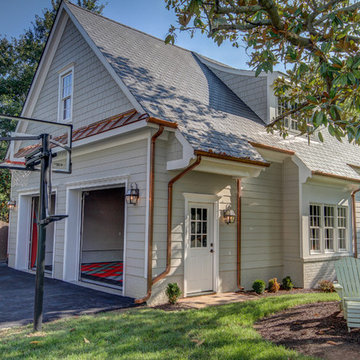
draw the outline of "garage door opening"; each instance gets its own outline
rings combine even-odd
[[[82,197],[83,201],[81,246],[80,257],[80,277],[81,281],[92,282],[105,286],[118,288],[122,289],[123,285],[124,255],[124,237],[125,187],[116,188],[87,191],[83,192]]]
[[[36,270],[37,247],[38,245],[38,222],[39,200],[39,196],[34,196],[36,197],[32,197],[31,204],[31,220],[29,255],[29,259],[28,266],[30,270]],[[46,228],[46,241],[45,248],[46,246],[45,259],[45,272],[51,273],[53,268],[53,258],[54,236],[54,223],[50,223]],[[55,208],[55,194],[53,194],[51,198],[51,213]]]

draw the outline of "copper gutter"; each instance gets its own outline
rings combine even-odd
[[[172,224],[172,213],[173,191],[173,184],[177,181],[200,164],[201,160],[201,156],[197,155],[196,161],[174,177],[169,181],[168,186],[168,201],[167,224],[167,250],[166,265],[166,269],[153,280],[151,284],[154,284],[162,279],[168,275],[170,271],[171,267],[171,246]]]
[[[148,235],[148,257],[147,280],[147,293],[145,297],[140,299],[136,299],[134,303],[140,304],[145,302],[149,299],[151,295],[152,279],[152,263],[153,241],[153,228],[154,206],[154,186],[155,162],[155,143],[158,137],[162,134],[164,130],[164,126],[160,125],[158,131],[153,135],[151,139],[150,158],[150,171],[149,194],[149,212]]]
[[[152,117],[149,117],[147,120],[148,123],[151,123],[163,126],[166,126],[172,128],[177,128],[178,126],[178,124],[174,122],[171,122],[167,121]]]
[[[254,147],[263,149],[273,151],[282,153],[290,155],[295,155],[295,152],[290,150],[283,149],[271,146],[259,143],[254,143],[256,142],[249,141],[249,144]]]
[[[239,290],[243,290],[243,288],[241,285],[241,245],[242,241],[241,234],[241,179],[236,179],[237,185],[237,286]]]
[[[197,155],[213,158],[217,158],[220,159],[233,161],[250,164],[259,166],[268,167],[270,166],[270,163],[256,160],[252,160],[245,158],[239,158],[231,156],[225,154],[221,154],[199,150],[196,150],[195,153]]]
[[[354,257],[356,258],[358,257],[357,238],[357,231],[356,212],[356,207],[355,194],[360,191],[360,189],[357,189],[351,193],[352,205],[352,214],[353,232],[354,251]]]

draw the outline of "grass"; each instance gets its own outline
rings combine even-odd
[[[310,359],[297,353],[263,340],[253,328],[254,322],[263,317],[294,306],[309,303],[338,300],[337,294],[309,293],[263,298],[258,300],[194,310],[167,312],[161,310],[146,308],[99,314],[95,316],[85,316],[60,320],[45,324],[41,333],[32,333],[31,326],[16,328],[0,332],[0,359],[7,359],[200,359],[239,359],[243,360],[262,359]]]

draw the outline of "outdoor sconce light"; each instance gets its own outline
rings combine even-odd
[[[225,210],[224,209],[223,215],[223,219],[226,224],[230,224],[234,223],[236,219],[236,215],[234,211],[230,208],[229,208]]]
[[[127,204],[131,204],[136,205],[139,199],[139,191],[138,187],[136,183],[132,183],[131,186],[131,188],[127,190],[125,198],[126,198],[126,200]]]
[[[7,202],[7,207],[9,210],[13,210],[16,206],[16,202],[15,200],[11,200]]]

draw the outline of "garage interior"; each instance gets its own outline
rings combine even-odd
[[[123,285],[124,253],[124,223],[125,201],[125,187],[117,187],[119,188],[101,189],[88,191],[84,191],[82,195],[83,202],[81,247],[80,258],[80,281],[93,282],[105,286],[114,287],[122,289]]]
[[[31,216],[30,244],[29,249],[29,270],[36,270],[37,245],[38,241],[38,224],[37,224],[39,205],[39,196],[32,197]],[[45,272],[52,272],[53,266],[53,258],[54,236],[54,223],[50,223],[46,228],[46,239],[45,266]],[[56,198],[54,193],[51,198],[51,207],[50,212],[54,212]]]

